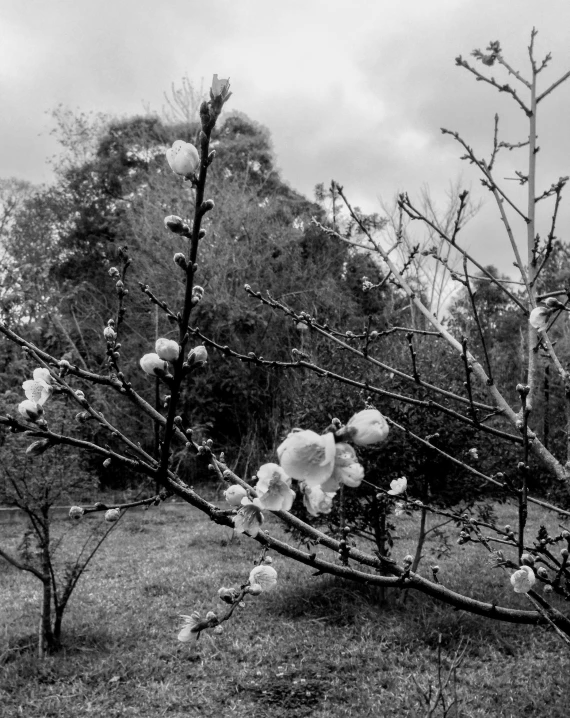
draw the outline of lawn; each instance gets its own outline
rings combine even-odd
[[[272,557],[280,578],[276,591],[247,599],[245,609],[238,609],[221,634],[202,633],[196,650],[176,640],[181,614],[223,609],[217,598],[218,587],[243,583],[260,551],[256,543],[244,537],[238,540],[187,505],[168,512],[161,508],[127,514],[96,557],[75,592],[64,621],[64,651],[40,662],[31,648],[37,631],[39,590],[36,579],[20,573],[4,563],[0,563],[0,714],[4,717],[137,716],[143,718],[195,716],[278,718],[365,716],[424,716],[418,687],[436,686],[439,635],[443,646],[441,670],[445,673],[459,644],[467,645],[464,661],[456,673],[457,716],[531,716],[566,717],[570,712],[567,690],[570,655],[562,643],[546,628],[517,627],[463,614],[410,591],[406,597],[390,596],[387,604],[381,605],[375,592],[325,577],[277,556]],[[529,607],[524,598],[514,596],[502,569],[493,569],[480,548],[455,545],[456,529],[450,529],[452,553],[437,559],[443,584],[499,603]],[[401,519],[393,556],[400,559],[412,549],[412,518]],[[0,530],[14,545],[21,534],[21,526],[0,526]],[[440,540],[430,542],[422,569],[427,574],[430,560],[435,560]],[[539,513],[534,526],[546,519],[553,532],[557,530],[558,516]],[[501,522],[516,523],[508,507],[502,508]],[[100,515],[83,521],[101,521]]]

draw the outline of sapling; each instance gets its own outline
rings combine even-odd
[[[68,500],[75,492],[92,490],[91,481],[65,446],[54,447],[48,439],[31,443],[23,456],[16,456],[15,447],[3,447],[2,455],[3,465],[0,473],[5,481],[4,499],[21,510],[23,534],[19,546],[10,548],[5,540],[0,541],[0,557],[13,567],[34,577],[42,584],[37,648],[39,656],[59,650],[62,644],[62,628],[64,616],[75,589],[93,558],[115,526],[101,523],[80,521],[87,511],[83,507],[73,506],[67,519],[56,518],[55,508]]]

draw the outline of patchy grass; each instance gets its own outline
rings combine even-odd
[[[156,509],[127,515],[102,548],[76,590],[64,622],[64,651],[39,662],[34,650],[38,617],[38,581],[0,563],[0,657],[0,713],[5,717],[135,716],[145,718],[195,716],[278,718],[326,717],[423,716],[414,679],[422,686],[436,685],[438,634],[442,634],[444,672],[461,640],[469,640],[465,661],[457,673],[458,715],[494,717],[527,716],[561,718],[569,715],[565,697],[570,660],[566,648],[547,630],[501,624],[458,612],[415,593],[379,604],[377,591],[343,583],[329,577],[313,577],[310,570],[276,556],[273,563],[279,574],[278,590],[258,598],[250,597],[220,635],[202,634],[196,652],[176,640],[180,614],[222,608],[216,597],[219,586],[243,583],[260,549],[249,539],[232,540],[231,531],[215,526],[191,507],[183,506],[172,512]],[[443,584],[502,604],[527,606],[524,597],[514,597],[503,571],[491,568],[481,548],[454,545],[450,556],[438,557],[438,539],[427,545],[424,573],[436,557]],[[394,555],[400,559],[413,548],[413,521],[401,520]],[[510,508],[500,507],[501,523],[515,523]],[[1,527],[16,544],[19,526]],[[555,532],[556,516],[547,517]],[[539,513],[536,526],[545,518]]]

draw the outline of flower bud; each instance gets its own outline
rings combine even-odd
[[[566,548],[564,548],[560,550],[560,555],[564,560],[568,559],[569,553],[568,549]]]
[[[413,562],[413,557],[410,555],[408,555],[404,557],[403,562],[405,564],[410,564],[410,566]]]
[[[38,456],[42,454],[51,446],[51,442],[47,439],[39,440],[34,442],[27,447],[25,453],[31,456]]]
[[[249,576],[249,582],[250,586],[259,585],[263,591],[268,591],[273,589],[277,582],[277,572],[271,566],[261,565],[253,568]]]
[[[166,372],[167,368],[167,363],[163,360],[155,353],[148,353],[141,358],[139,363],[144,372],[150,375],[159,375],[160,372]]]
[[[204,100],[201,104],[199,109],[199,113],[201,118],[202,124],[207,124],[210,118],[210,109],[207,101]],[[203,135],[202,131],[200,134]]]
[[[115,508],[113,509],[108,509],[105,514],[105,521],[111,523],[118,521],[121,515],[119,509]]]
[[[209,611],[206,615],[206,620],[212,623],[215,622],[217,623],[219,619],[218,618],[217,614],[213,611]]]
[[[164,338],[160,338],[156,340],[155,349],[156,353],[161,360],[173,362],[178,358],[180,351],[180,347],[176,341]]]
[[[30,400],[23,400],[18,406],[18,412],[27,420],[32,422],[36,422],[40,418],[43,413],[43,408],[38,404]]]
[[[561,309],[561,310],[566,308],[564,304],[562,304],[559,300],[554,297],[549,297],[545,300],[545,304],[548,308],[553,309]]]
[[[166,153],[166,159],[173,172],[188,179],[192,177],[200,165],[200,158],[197,149],[191,144],[178,139]]]
[[[229,90],[229,79],[218,79],[218,75],[214,74],[212,79],[211,92],[213,98],[221,96]]]
[[[365,446],[384,443],[388,437],[389,431],[388,423],[381,413],[375,409],[366,409],[352,416],[343,431],[349,439],[358,446]]]
[[[529,322],[534,328],[538,330],[542,330],[546,329],[549,320],[553,310],[543,306],[539,306],[531,311],[529,318]]]
[[[108,341],[113,341],[117,338],[117,334],[114,329],[110,326],[106,326],[103,331],[104,338]]]
[[[84,515],[84,510],[82,507],[76,506],[72,506],[69,511],[69,517],[73,519],[78,520]]]
[[[114,279],[120,277],[120,273],[118,269],[115,267],[111,267],[108,271],[109,276]]]
[[[548,573],[545,567],[542,566],[538,568],[536,572],[538,576],[544,579],[548,579]]]
[[[164,222],[165,227],[171,231],[176,234],[183,234],[185,225],[181,217],[173,215],[168,215],[170,216],[165,217]]]
[[[243,498],[247,497],[247,491],[241,486],[236,484],[229,487],[224,493],[225,498],[228,503],[233,506],[240,506]]]
[[[103,465],[104,468],[108,468],[110,467],[112,462],[111,463],[111,458],[108,458],[104,460]]]
[[[521,564],[533,567],[535,563],[535,558],[531,555],[527,553],[523,553],[521,557]]]
[[[202,203],[201,208],[204,213],[210,211],[214,208],[215,205],[213,200],[209,199]]]
[[[233,604],[239,595],[239,591],[235,588],[229,588],[223,587],[218,590],[218,597],[224,602],[229,604]]]
[[[201,286],[197,285],[193,287],[193,288],[191,301],[193,306],[197,305],[202,299],[204,294],[204,290]]]
[[[186,258],[184,254],[180,252],[174,254],[173,260],[181,269],[186,270],[187,268],[187,262]]]
[[[203,366],[207,363],[208,355],[206,347],[202,345],[198,345],[189,352],[188,359],[188,364],[198,366]]]

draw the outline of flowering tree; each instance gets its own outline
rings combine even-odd
[[[529,140],[517,145],[499,141],[497,119],[491,159],[482,159],[457,132],[446,132],[462,145],[466,158],[482,172],[484,184],[494,197],[514,253],[524,292],[515,294],[504,281],[486,271],[458,242],[468,196],[462,193],[450,233],[416,208],[406,195],[400,197],[401,213],[430,226],[437,241],[434,260],[447,263],[450,254],[438,255],[442,241],[463,258],[463,275],[453,271],[454,280],[461,281],[470,296],[474,322],[480,326],[471,273],[475,266],[519,309],[521,325],[527,325],[527,382],[516,386],[517,405],[513,407],[506,390],[496,384],[484,337],[481,333],[482,362],[478,360],[464,337],[456,337],[432,313],[406,280],[406,263],[399,265],[337,184],[334,189],[367,243],[361,249],[375,253],[426,325],[377,331],[370,320],[362,332],[342,331],[305,312],[296,312],[284,303],[246,286],[253,298],[385,373],[389,372],[425,390],[427,399],[419,399],[349,375],[334,373],[297,350],[292,361],[240,353],[205,336],[190,321],[207,288],[198,285],[200,241],[207,232],[207,218],[215,203],[206,197],[208,170],[216,156],[210,145],[211,134],[224,105],[230,99],[229,83],[214,76],[209,99],[200,106],[201,129],[195,145],[178,140],[166,154],[171,170],[192,188],[192,220],[170,215],[164,224],[185,246],[173,259],[185,282],[184,305],[175,310],[162,299],[158,288],[143,284],[143,292],[177,329],[177,339],[160,337],[140,361],[141,370],[159,381],[167,392],[162,413],[134,390],[121,365],[121,330],[128,301],[127,270],[132,260],[123,253],[121,266],[112,268],[118,303],[116,318],[109,320],[102,334],[107,347],[108,373],[96,373],[44,352],[2,323],[0,331],[23,349],[35,367],[34,378],[23,385],[26,397],[18,407],[19,416],[1,415],[0,422],[12,431],[29,435],[47,451],[58,443],[95,453],[107,464],[114,464],[154,479],[161,491],[140,503],[155,504],[174,494],[204,512],[215,522],[247,535],[262,546],[261,559],[241,587],[219,588],[220,599],[229,606],[225,614],[187,615],[178,640],[193,641],[203,630],[218,629],[247,594],[254,596],[275,586],[277,576],[266,553],[270,550],[324,573],[383,588],[412,589],[472,613],[518,624],[550,624],[566,642],[570,642],[570,619],[549,603],[548,594],[554,592],[567,599],[569,531],[549,532],[545,527],[533,542],[525,533],[529,507],[535,504],[569,515],[566,511],[528,493],[531,456],[562,482],[570,482],[567,457],[556,457],[532,428],[533,411],[538,401],[539,373],[538,351],[542,349],[560,375],[570,397],[570,377],[550,340],[551,327],[566,307],[557,297],[567,294],[563,289],[539,295],[540,274],[550,258],[564,177],[539,195],[536,189],[536,121],[539,105],[570,73],[539,92],[538,77],[551,58],[535,61],[533,31],[529,48],[530,80],[509,65],[497,41],[473,55],[487,67],[497,65],[514,77],[528,97],[484,74],[460,57],[456,62],[480,81],[510,95],[529,120]],[[470,514],[453,515],[407,494],[408,480],[402,476],[378,491],[379,503],[388,508],[393,501],[450,517],[461,525],[460,542],[479,543],[508,574],[515,591],[527,595],[531,610],[520,610],[461,595],[448,588],[434,565],[428,578],[413,570],[411,555],[397,561],[381,552],[368,553],[355,547],[343,510],[347,493],[365,480],[359,452],[384,445],[392,431],[402,431],[419,444],[451,461],[478,479],[512,494],[519,504],[519,522],[516,530],[473,518]],[[197,442],[178,407],[183,383],[192,382],[208,357],[207,347],[253,365],[309,370],[324,379],[348,384],[364,393],[367,401],[360,412],[331,421],[322,434],[312,428],[294,429],[276,449],[276,460],[259,467],[255,488],[228,468],[223,454],[215,455],[211,441]],[[381,412],[371,402],[389,397],[427,412],[438,412],[497,440],[513,442],[521,450],[517,471],[486,475],[460,458],[449,455],[434,436],[419,436]],[[113,392],[153,420],[159,431],[158,456],[151,455],[107,417],[88,394],[73,388],[76,380]],[[464,390],[460,392],[425,381],[418,368],[416,339],[438,337],[456,353],[458,369],[463,373]],[[174,452],[178,446],[206,460],[213,474],[227,484],[227,508],[219,508],[188,486],[178,475]],[[49,404],[64,395],[114,439],[113,448],[54,430],[49,420]],[[502,148],[513,149],[528,147],[528,169],[516,175],[528,191],[526,209],[522,209],[495,180],[495,168]],[[325,514],[338,504],[341,539],[336,539],[301,520],[291,512],[296,493],[302,494],[306,510],[313,515]],[[269,511],[305,537],[307,543],[331,551],[328,559],[312,550],[293,547],[264,528],[264,513]],[[382,362],[382,340],[404,334],[409,345],[411,372]],[[545,240],[537,234],[536,204],[550,199],[555,203]],[[72,508],[74,514],[105,511],[108,520],[118,518],[131,504]],[[526,262],[519,251],[513,219],[521,222],[527,237]],[[331,236],[346,240],[334,226],[325,228]],[[365,291],[376,291],[371,282],[364,282]]]

